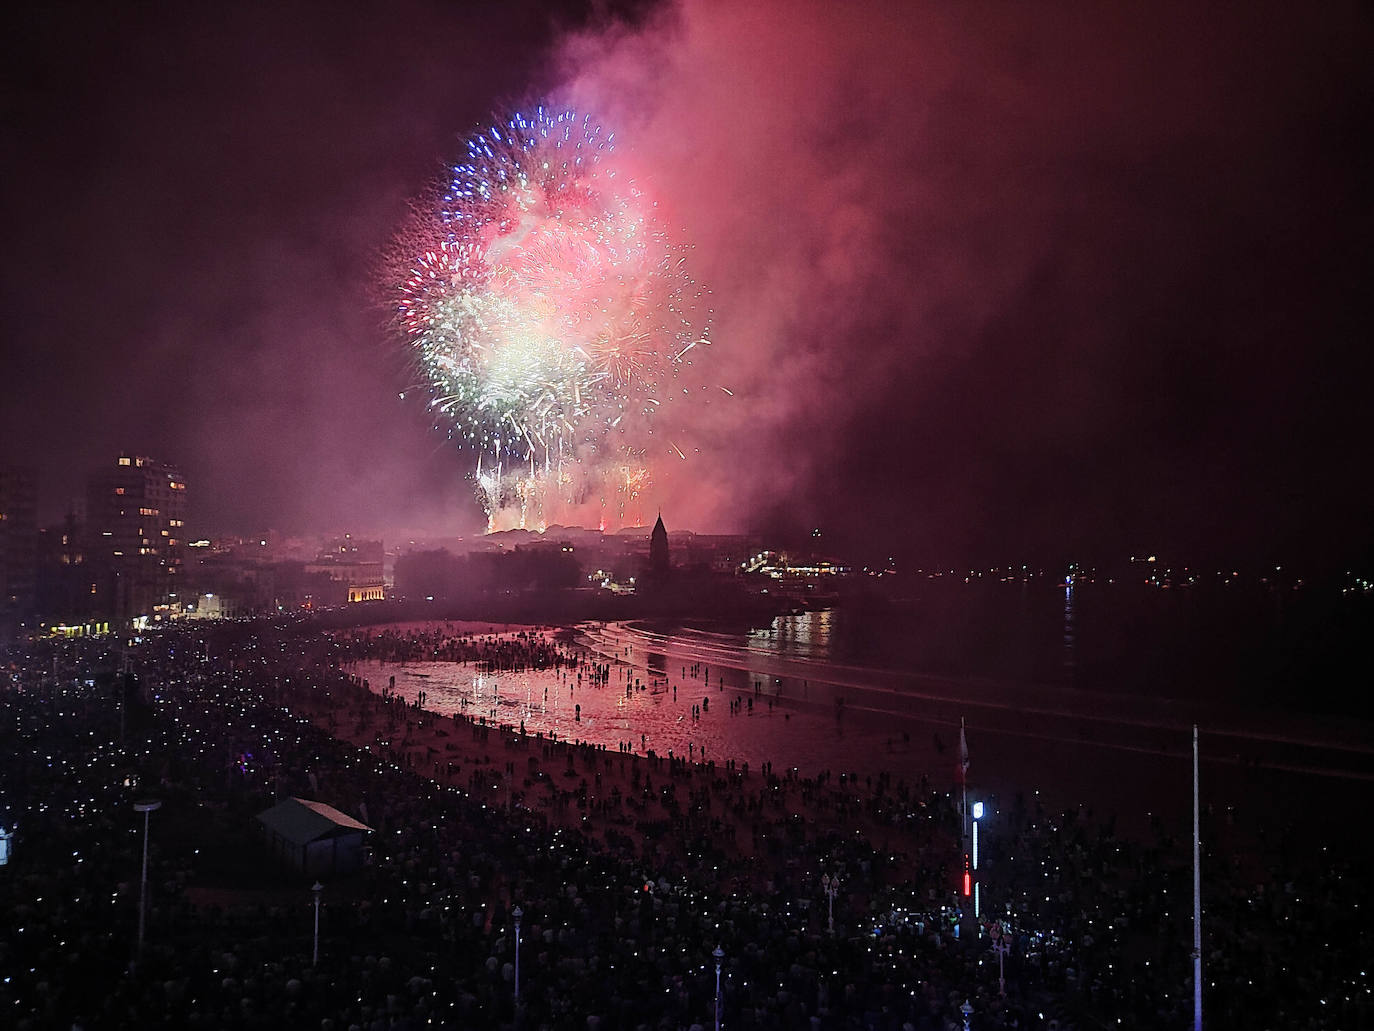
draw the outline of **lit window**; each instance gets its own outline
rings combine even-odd
[[[128,466],[131,464],[131,460],[126,457],[122,457],[118,459],[118,464],[121,466]]]

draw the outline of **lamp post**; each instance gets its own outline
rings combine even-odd
[[[988,931],[993,942],[992,947],[999,959],[999,993],[1005,998],[1004,957],[1009,952],[1010,944],[1002,934],[1000,922],[994,922]]]
[[[723,950],[718,943],[712,954],[715,960],[716,981],[715,1004],[715,1031],[720,1031],[721,1025],[721,991],[720,982],[722,962],[724,955]]]
[[[1202,963],[1201,940],[1200,844],[1199,823],[1200,802],[1199,787],[1199,750],[1198,727],[1195,723],[1193,729],[1193,892],[1194,900],[1193,923],[1193,946],[1191,955],[1193,970],[1194,1010],[1194,1031],[1202,1031]]]
[[[960,1007],[963,1023],[963,1027],[964,1031],[970,1031],[970,1019],[973,1009],[967,999]]]
[[[833,935],[834,931],[833,910],[833,903],[838,890],[839,880],[838,875],[833,877],[827,873],[823,875],[822,880],[823,890],[828,900],[828,932]]]
[[[520,976],[519,972],[521,927],[521,920],[523,916],[523,910],[517,905],[512,913],[514,923],[515,935],[514,982],[514,1004],[517,1011],[520,1003]]]
[[[146,905],[146,893],[148,857],[149,814],[159,808],[162,804],[160,800],[150,799],[138,801],[133,804],[134,811],[144,814],[144,826],[142,868],[139,904],[139,911],[137,945],[137,955],[140,959],[144,940]]]
[[[980,916],[980,880],[977,873],[979,866],[979,824],[984,812],[984,803],[980,801],[974,801],[972,808],[972,859],[974,903],[974,916],[976,921]]]
[[[324,886],[317,880],[312,887],[314,910],[314,927],[312,957],[312,967],[317,965],[319,949],[319,926],[321,897]]]

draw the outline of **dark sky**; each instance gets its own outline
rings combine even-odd
[[[899,552],[928,561],[1150,550],[1240,560],[1367,556],[1374,517],[1369,418],[1370,125],[1374,125],[1371,13],[1366,4],[1008,4],[958,5],[692,2],[642,9],[632,25],[569,4],[397,2],[384,4],[54,5],[5,17],[3,354],[0,358],[0,461],[40,467],[45,518],[60,516],[93,466],[125,447],[181,465],[192,487],[196,532],[319,529],[472,531],[480,521],[461,456],[399,397],[404,365],[376,301],[378,256],[462,137],[509,101],[549,94],[602,114],[696,245],[696,270],[716,294],[714,370],[736,399],[690,415],[691,461],[661,478],[658,498],[671,525],[723,530],[820,525],[838,546],[900,539]]]

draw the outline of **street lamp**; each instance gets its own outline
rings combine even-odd
[[[827,873],[822,876],[823,891],[828,898],[828,929],[830,934],[834,934],[833,903],[838,890],[839,880],[838,875],[833,877]]]
[[[970,1031],[970,1019],[973,1009],[967,999],[960,1007],[961,1016],[962,1015],[964,1031]]]
[[[521,920],[523,916],[523,910],[517,905],[512,913],[514,923],[515,937],[514,982],[514,1004],[518,1012],[519,1005],[520,981],[519,971]]]
[[[992,950],[998,955],[999,965],[999,993],[1005,998],[1004,958],[1010,949],[1010,944],[1006,937],[1002,935],[1000,921],[996,921],[990,926],[989,933],[993,941]]]
[[[721,1025],[721,994],[720,981],[722,961],[724,956],[723,948],[718,944],[712,954],[715,960],[716,982],[715,1007],[715,1025],[716,1031],[720,1031]]]
[[[319,925],[321,896],[324,886],[317,880],[312,887],[314,907],[314,928],[312,958],[312,967],[317,965],[319,948]]]
[[[974,916],[976,921],[980,915],[980,883],[977,873],[979,865],[979,824],[984,812],[984,803],[980,801],[975,801],[972,808],[972,860],[974,900]]]
[[[137,801],[133,805],[134,811],[144,814],[144,827],[142,869],[139,905],[139,912],[137,946],[137,954],[140,959],[144,940],[146,905],[146,893],[148,858],[149,813],[159,809],[162,804],[160,800],[150,799]]]

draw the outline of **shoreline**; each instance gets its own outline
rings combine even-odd
[[[679,795],[711,790],[728,801],[715,807],[718,824],[711,843],[733,867],[725,874],[741,885],[768,890],[771,872],[751,862],[769,836],[768,820],[781,816],[800,822],[808,839],[859,835],[876,850],[909,860],[937,853],[950,863],[958,856],[957,840],[932,841],[930,826],[905,827],[885,822],[867,808],[874,796],[874,781],[842,775],[811,778],[729,762],[690,762],[682,757],[622,752],[576,740],[555,739],[461,714],[446,717],[382,695],[354,677],[323,692],[305,691],[293,697],[293,710],[338,740],[401,767],[442,787],[456,787],[487,807],[535,818],[547,827],[580,833],[599,848],[623,854],[642,843],[645,860],[691,853],[690,835],[675,824],[681,814]],[[743,803],[750,795],[768,795],[768,808],[753,809]],[[924,787],[920,780],[904,787],[913,794]]]
[[[883,770],[909,783],[922,779],[953,794],[958,779],[955,767],[960,715],[969,713],[970,788],[991,805],[1010,805],[1017,795],[1042,796],[1056,809],[1092,811],[1113,817],[1125,832],[1141,836],[1159,819],[1176,835],[1186,835],[1191,819],[1191,728],[1164,704],[1140,699],[1130,703],[1148,717],[1148,705],[1161,710],[1158,718],[1141,720],[1015,704],[1036,691],[1033,686],[954,682],[947,678],[905,678],[918,681],[902,713],[847,702],[846,747],[856,747],[852,762],[836,758],[843,746],[832,741],[830,761],[800,760],[784,744],[773,744],[766,758],[758,749],[731,749],[717,742],[708,753],[712,759],[776,763],[781,772],[796,767],[803,778],[844,771],[871,777]],[[1233,812],[1245,845],[1264,837],[1277,799],[1291,801],[1286,839],[1320,832],[1328,840],[1357,842],[1361,834],[1339,815],[1360,801],[1374,775],[1374,748],[1357,740],[1358,727],[1327,744],[1315,741],[1311,721],[1299,733],[1262,734],[1263,724],[1252,715],[1248,726],[1202,729],[1203,802]],[[571,626],[503,626],[508,630],[537,631],[617,666],[625,674],[677,680],[686,660],[704,653],[688,648],[662,648],[668,664],[651,668],[643,641],[617,635],[624,624],[581,623]],[[859,668],[841,667],[842,683],[812,681],[819,699],[773,697],[777,709],[771,719],[761,709],[748,731],[772,742],[786,742],[795,730],[816,735],[817,714],[830,711],[825,690],[863,691],[851,684]],[[729,664],[737,680],[720,693],[712,681],[709,698],[743,696],[752,664],[796,680],[797,669],[772,662]],[[617,731],[585,719],[569,736],[607,745],[616,756]],[[387,628],[437,631],[448,624],[410,621]],[[486,720],[494,728],[504,721],[514,733],[520,720]],[[970,687],[973,697],[952,697],[955,687]],[[638,743],[631,714],[627,736]],[[716,650],[712,669],[726,669]],[[689,675],[691,691],[707,686]],[[416,670],[416,663],[397,663],[396,669]],[[941,691],[922,692],[932,681]],[[721,726],[702,719],[704,730]],[[903,697],[895,689],[882,695]]]

